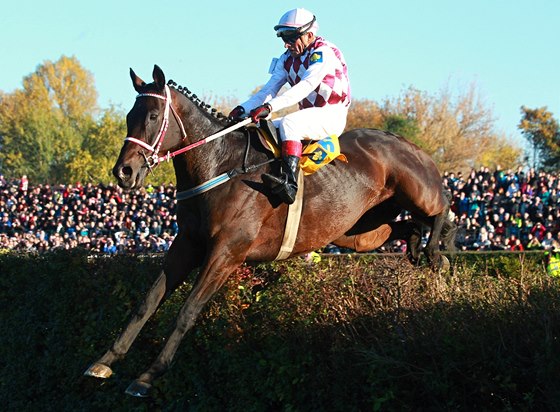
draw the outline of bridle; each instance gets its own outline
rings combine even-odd
[[[145,160],[147,167],[151,170],[159,163],[165,160],[169,161],[172,158],[186,150],[181,149],[174,152],[167,152],[167,154],[163,156],[159,156],[159,152],[164,140],[169,124],[169,112],[171,111],[177,122],[181,131],[182,139],[187,137],[183,124],[178,114],[171,103],[171,96],[169,86],[165,85],[164,91],[166,95],[162,95],[155,93],[139,93],[136,97],[137,99],[143,97],[152,97],[164,100],[165,107],[164,109],[163,120],[159,131],[154,141],[151,145],[141,140],[131,136],[127,136],[124,140],[134,143],[151,152],[148,156],[143,150],[141,153]]]
[[[195,142],[172,152],[168,152],[164,155],[160,157],[159,153],[169,125],[169,112],[171,111],[175,118],[181,130],[183,141],[187,136],[183,123],[178,114],[171,103],[171,96],[169,86],[165,85],[164,91],[165,95],[154,93],[139,93],[136,98],[145,97],[154,97],[165,101],[165,106],[163,120],[159,131],[152,145],[132,136],[127,136],[124,140],[136,144],[149,151],[148,156],[142,149],[141,153],[145,160],[147,169],[151,172],[153,168],[163,161],[168,161],[174,157],[225,135],[252,122],[250,117],[201,140]],[[250,166],[245,165],[248,154],[249,146],[249,134],[247,134],[247,145],[242,168],[228,171],[186,191],[178,192],[176,196],[178,200],[186,200],[196,196],[226,182],[237,175],[247,173],[275,160],[274,158],[265,162],[256,165]]]
[[[158,134],[152,145],[134,137],[130,136],[126,137],[125,140],[134,143],[151,152],[151,155],[146,155],[144,151],[141,152],[146,162],[147,166],[150,170],[162,161],[168,161],[174,157],[225,135],[252,122],[251,118],[246,119],[201,140],[195,142],[172,152],[167,152],[164,156],[159,156],[159,152],[169,125],[169,111],[171,110],[181,130],[183,141],[187,136],[183,124],[178,114],[171,103],[171,98],[169,86],[165,84],[165,95],[161,95],[156,93],[139,93],[136,98],[145,97],[154,97],[165,101],[164,117]]]

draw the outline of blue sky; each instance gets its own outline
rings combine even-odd
[[[94,76],[100,106],[104,109],[113,103],[127,112],[136,97],[127,72],[130,66],[145,80],[150,80],[153,65],[158,64],[168,77],[205,97],[230,97],[244,100],[254,88],[268,80],[267,72],[271,58],[283,53],[283,46],[272,29],[284,12],[295,7],[304,7],[314,12],[320,25],[319,34],[338,45],[348,61],[354,97],[376,100],[397,96],[409,85],[433,95],[447,85],[463,91],[474,81],[485,104],[492,109],[496,120],[496,131],[505,133],[521,145],[523,141],[517,130],[522,104],[532,108],[545,106],[560,119],[560,0],[471,0],[467,2],[436,0],[396,0],[379,2],[362,0],[256,1],[180,1],[176,0],[144,1],[97,0],[92,2],[20,0],[4,3],[0,17],[0,91],[9,92],[21,87],[21,80],[46,60],[57,61],[62,55],[75,56]]]

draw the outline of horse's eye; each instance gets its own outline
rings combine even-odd
[[[158,116],[157,114],[153,113],[149,115],[151,116],[149,117],[151,121],[153,121],[157,120]]]

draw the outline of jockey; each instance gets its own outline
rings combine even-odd
[[[302,149],[301,140],[320,140],[330,135],[340,135],[344,130],[351,98],[349,81],[346,63],[342,54],[335,45],[316,35],[318,28],[318,24],[312,12],[299,7],[285,13],[274,28],[278,37],[282,40],[287,51],[278,58],[273,58],[269,71],[271,77],[263,87],[247,101],[234,108],[229,115],[232,120],[240,120],[247,112],[255,123],[271,114],[298,103],[299,110],[295,112],[273,120],[274,127],[278,128],[282,142],[282,169],[279,177],[268,174],[262,174],[263,181],[287,204],[294,203],[297,190],[297,179]],[[280,89],[287,84],[291,87],[278,96]]]

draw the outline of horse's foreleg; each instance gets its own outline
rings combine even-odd
[[[187,246],[187,242],[178,238],[173,244],[166,258],[165,268],[160,274],[148,292],[143,301],[125,328],[108,351],[97,361],[90,366],[84,374],[90,376],[101,378],[108,378],[112,373],[111,366],[113,362],[124,357],[141,330],[149,318],[154,314],[157,309],[172,293],[184,280],[188,274],[195,266],[193,259],[189,256],[193,255]]]
[[[124,357],[127,352],[140,331],[146,322],[156,310],[165,295],[166,289],[166,276],[163,270],[147,294],[143,302],[139,307],[137,311],[128,324],[113,344],[111,348],[97,361],[90,366],[84,374],[87,376],[91,376],[99,378],[107,378],[112,375],[111,364],[115,361]]]
[[[175,328],[158,357],[148,370],[142,374],[127,388],[126,393],[133,396],[143,397],[148,396],[150,390],[152,386],[153,380],[165,372],[168,368],[186,332],[192,328],[203,307],[218,289],[224,284],[228,277],[244,260],[240,258],[233,258],[231,254],[225,253],[210,259],[208,264],[202,269],[185,303],[181,309],[178,316]]]

